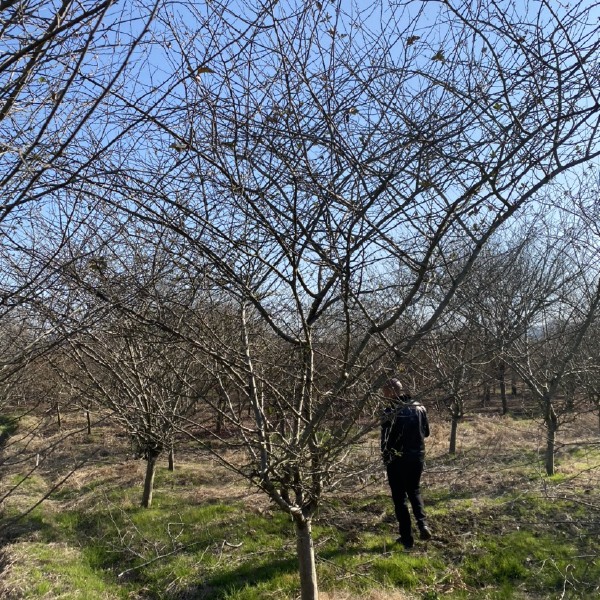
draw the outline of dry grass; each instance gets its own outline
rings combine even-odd
[[[389,590],[376,590],[355,595],[350,592],[343,591],[329,592],[320,592],[319,596],[320,600],[414,600],[416,597],[397,590]]]

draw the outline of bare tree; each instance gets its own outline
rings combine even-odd
[[[576,228],[571,228],[568,234],[572,247],[581,256],[580,261],[584,268],[594,270],[597,263],[600,234],[600,206],[597,201],[598,179],[598,167],[592,164],[583,172],[578,173],[571,178],[562,198],[561,206],[562,210],[571,215],[580,226]],[[600,366],[598,362],[598,322],[591,324],[588,332],[583,341],[577,360],[577,368],[573,373],[574,385],[580,386],[595,407],[598,413],[600,430]]]
[[[576,384],[582,391],[584,395],[591,404],[598,416],[598,430],[600,433],[600,365],[598,361],[599,354],[597,348],[597,324],[595,323],[588,332],[576,359],[577,369],[573,374]]]
[[[242,14],[226,3],[212,2],[202,7],[188,6],[164,24],[170,50],[165,58],[177,83],[158,111],[149,100],[128,108],[146,118],[145,143],[151,150],[130,155],[125,168],[105,179],[106,201],[139,219],[169,227],[180,238],[186,260],[201,264],[211,285],[235,311],[239,337],[234,349],[206,333],[195,341],[214,361],[215,374],[233,407],[241,397],[253,410],[253,423],[234,420],[253,468],[239,469],[295,519],[303,600],[318,597],[310,523],[322,494],[348,467],[343,460],[347,449],[373,424],[374,390],[443,313],[491,235],[555,178],[598,155],[597,130],[599,109],[595,76],[599,44],[588,3],[558,10],[550,2],[539,2],[536,10],[510,2],[476,5],[461,2],[378,4],[346,13],[341,2],[305,5],[293,2],[248,6]],[[461,261],[451,282],[436,283],[436,272]],[[419,324],[407,336],[397,337],[394,328],[403,319]],[[268,331],[267,344],[257,342],[256,332]],[[437,284],[440,295],[429,294]]]
[[[86,179],[86,170],[93,170],[95,162],[116,142],[116,137],[108,133],[110,108],[116,108],[110,96],[123,87],[123,75],[131,75],[133,62],[141,58],[137,50],[145,35],[160,3],[155,3],[147,9],[136,3],[125,4],[109,0],[68,1],[51,3],[35,0],[27,3],[7,1],[3,3],[0,36],[5,51],[0,61],[0,129],[3,141],[0,151],[0,174],[3,191],[3,203],[0,207],[0,223],[7,238],[18,249],[20,219],[27,219],[27,210],[34,204],[58,200],[61,191]]]
[[[193,367],[195,362],[188,352],[166,337],[137,323],[126,320],[112,324],[103,334],[89,334],[70,341],[72,356],[76,358],[80,373],[76,388],[78,392],[94,399],[101,405],[110,409],[118,423],[130,434],[137,455],[145,459],[147,466],[141,503],[145,508],[152,504],[153,485],[157,461],[164,451],[169,452],[171,461],[175,440],[176,427],[180,419],[193,409],[200,393]]]
[[[600,282],[596,269],[587,264],[577,266],[577,256],[568,250],[571,240],[566,240],[560,247],[551,249],[546,245],[544,255],[538,254],[537,268],[540,276],[551,284],[547,288],[551,293],[546,296],[543,302],[535,302],[538,308],[530,317],[526,334],[515,340],[506,354],[506,358],[529,389],[539,405],[546,430],[545,468],[548,475],[555,474],[554,460],[556,435],[561,423],[572,411],[572,398],[569,393],[570,382],[575,380],[584,364],[579,362],[581,348],[587,333],[597,318],[600,301]],[[544,268],[551,268],[544,273]]]
[[[448,306],[491,236],[556,178],[598,157],[597,34],[589,2],[565,9],[544,0],[532,7],[506,1],[485,6],[463,3],[377,2],[344,11],[344,3],[248,3],[243,9],[217,0],[204,4],[173,4],[157,21],[152,52],[136,54],[156,4],[127,32],[119,3],[63,3],[64,14],[37,30],[36,12],[26,12],[26,28],[15,15],[13,26],[16,61],[6,60],[0,74],[20,63],[23,71],[6,79],[3,127],[13,123],[2,172],[12,198],[3,210],[2,227],[17,226],[6,261],[21,255],[36,258],[21,279],[29,292],[37,291],[51,255],[39,262],[36,239],[24,245],[18,220],[28,208],[31,222],[42,215],[29,200],[58,197],[68,206],[92,199],[91,210],[116,212],[172,232],[176,244],[171,256],[185,267],[204,295],[191,330],[157,312],[150,317],[160,332],[191,340],[220,386],[220,412],[237,430],[236,442],[245,453],[229,464],[266,492],[296,524],[303,600],[318,597],[310,523],[324,491],[355,473],[344,457],[375,421],[377,387],[431,329]],[[54,262],[73,284],[71,298],[85,315],[91,297],[118,308],[128,327],[144,312],[124,294],[107,294],[102,255],[76,253]],[[111,344],[97,334],[77,347],[81,359],[114,371],[115,350],[146,357],[145,331],[130,350],[122,330]],[[5,297],[18,298],[11,267],[3,281]],[[49,99],[39,113],[26,104],[34,95]],[[27,28],[39,32],[37,43],[20,46]],[[84,264],[96,267],[96,280],[75,270]],[[230,321],[222,328],[212,317],[220,312]],[[62,28],[86,23],[78,36]],[[455,264],[451,280],[439,275]],[[23,10],[21,4],[7,3],[8,10]],[[252,408],[250,421],[239,406]],[[16,115],[27,115],[23,127]]]
[[[545,229],[543,218],[535,213],[517,223],[513,222],[509,230],[501,230],[482,253],[477,264],[459,291],[450,310],[455,312],[455,318],[470,325],[471,344],[478,346],[480,368],[488,378],[493,373],[500,386],[501,411],[504,415],[508,412],[506,371],[510,369],[515,373],[507,359],[507,354],[514,343],[525,335],[540,312],[552,304],[565,286],[573,284],[573,278],[561,259],[562,250],[569,247],[569,240],[558,241],[548,235],[552,228]]]
[[[0,323],[10,328],[21,318],[30,330],[30,344],[0,358],[0,379],[7,376],[54,345],[58,329],[48,323],[45,306],[56,268],[56,257],[75,228],[73,213],[84,210],[83,190],[104,155],[112,151],[126,131],[113,129],[110,116],[119,110],[118,93],[135,94],[139,81],[139,63],[143,59],[150,26],[161,3],[157,1],[145,8],[141,2],[121,2],[113,0],[93,0],[49,2],[42,0],[19,2],[8,0],[1,3],[0,40],[3,49],[0,59],[0,184],[3,193],[0,210]],[[56,232],[52,247],[47,243],[40,223],[51,223]],[[88,213],[93,209],[94,199],[87,196],[84,203]]]
[[[71,236],[56,261],[59,276],[54,287],[54,315],[63,336],[62,352],[52,364],[72,391],[73,401],[85,406],[92,402],[110,410],[116,420],[130,435],[137,454],[147,461],[142,506],[150,507],[157,460],[164,451],[169,453],[169,467],[173,469],[177,430],[182,419],[192,413],[207,387],[205,372],[192,344],[187,342],[187,317],[195,308],[197,287],[187,275],[184,260],[169,236],[155,228],[144,230],[130,221],[109,218],[112,214],[106,213],[100,227],[97,221],[90,219],[78,227],[78,235]]]
[[[423,345],[428,359],[427,363],[431,368],[428,374],[430,384],[434,389],[439,388],[442,394],[441,403],[450,418],[451,423],[448,452],[452,455],[456,454],[458,425],[466,414],[465,399],[472,387],[472,379],[470,375],[474,358],[471,354],[479,349],[466,328],[462,331],[454,331],[446,329],[429,336]]]

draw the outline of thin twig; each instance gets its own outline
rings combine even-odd
[[[120,578],[128,573],[129,573],[147,566],[164,558],[171,556],[189,548],[202,543],[203,542],[195,542],[182,546],[172,551],[162,555],[157,556],[139,565],[130,568],[118,574],[117,578]],[[243,543],[237,544],[232,544],[223,539],[221,551],[225,545],[233,548],[237,548],[241,547]],[[206,547],[205,552],[211,547],[210,545]]]

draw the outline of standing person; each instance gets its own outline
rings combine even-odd
[[[427,523],[423,502],[420,491],[420,481],[424,466],[425,448],[424,439],[429,436],[429,426],[425,407],[404,391],[401,382],[396,378],[392,378],[383,385],[383,396],[390,401],[389,407],[385,409],[381,431],[381,450],[386,470],[399,527],[400,537],[396,540],[407,549],[413,548],[414,542],[412,531],[411,518],[407,504],[407,497],[410,502],[420,535],[421,540],[430,540],[432,535]]]

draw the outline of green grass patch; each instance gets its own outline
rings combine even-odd
[[[86,556],[77,549],[63,544],[36,543],[19,544],[18,550],[21,555],[26,555],[28,567],[25,571],[19,564],[12,567],[11,578],[24,581],[24,598],[58,598],[65,597],[81,600],[95,600],[99,598],[114,599],[128,599],[131,590],[122,585],[117,585],[113,582],[100,571],[96,569],[86,560]]]
[[[554,593],[564,586],[566,574],[570,573],[575,577],[574,565],[577,561],[578,550],[574,543],[566,536],[545,534],[541,535],[535,534],[530,531],[515,531],[502,536],[481,536],[466,552],[461,567],[465,582],[469,587],[482,589],[501,586],[497,598],[503,597],[511,598],[524,584],[528,590],[537,593],[550,592]],[[580,568],[580,572],[587,570],[589,575],[590,564]],[[600,565],[595,568],[596,575],[600,575]]]
[[[44,541],[29,545],[30,598],[41,598],[57,591],[70,598],[125,598],[132,590],[143,589],[147,600],[174,600],[181,597],[196,597],[205,600],[255,600],[272,597],[290,600],[299,593],[293,526],[288,516],[275,510],[258,513],[237,502],[213,502],[173,505],[170,498],[149,510],[127,505],[127,494],[123,493],[124,505],[103,502],[85,511],[63,511],[45,515],[37,534]],[[592,582],[600,580],[600,565],[593,560],[577,561],[586,541],[574,540],[557,529],[553,535],[528,529],[498,532],[499,523],[510,525],[525,517],[529,522],[555,518],[570,508],[568,503],[532,496],[499,503],[498,498],[455,501],[451,511],[461,520],[461,532],[469,523],[475,530],[465,541],[460,537],[447,539],[442,528],[446,511],[430,511],[438,540],[426,545],[418,542],[413,552],[404,552],[393,544],[392,525],[364,527],[360,530],[343,530],[325,519],[314,526],[320,587],[324,590],[346,590],[357,598],[374,588],[406,590],[423,597],[451,599],[466,598],[515,599],[555,594],[564,584],[564,573],[570,573],[592,595]],[[372,501],[348,499],[348,505],[339,500],[335,505],[340,512],[352,504],[357,519],[375,515],[386,499],[384,495]],[[68,596],[75,589],[86,589],[89,596]],[[588,540],[587,551],[600,551],[596,542]],[[441,507],[443,495],[436,498]]]
[[[90,481],[82,486],[70,486],[68,483],[59,488],[51,495],[51,499],[57,501],[65,501],[74,500],[94,493],[105,485],[105,482],[99,479]]]
[[[441,563],[429,554],[397,551],[388,557],[377,558],[372,564],[372,576],[385,585],[413,590],[419,587],[430,585],[435,579],[437,570],[443,567]]]
[[[127,493],[123,490],[122,503],[101,503],[84,511],[77,510],[46,514],[37,528],[45,543],[55,544],[60,540],[66,544],[80,545],[79,559],[86,569],[96,572],[99,579],[119,588],[145,587],[149,598],[164,598],[165,583],[173,581],[172,590],[193,589],[199,580],[204,582],[203,598],[223,598],[225,594],[240,594],[245,597],[280,589],[297,589],[297,568],[294,545],[287,545],[294,530],[289,518],[279,512],[270,512],[260,515],[237,503],[207,502],[201,505],[175,505],[169,501],[158,502],[150,509],[129,506]],[[43,597],[44,578],[40,577],[32,597]],[[76,572],[63,569],[61,577],[77,582],[79,578]],[[61,567],[57,564],[49,564],[49,570],[55,572]],[[33,563],[41,562],[32,555]],[[255,582],[250,588],[247,581]],[[37,570],[32,576],[35,581]],[[255,586],[259,591],[251,591]]]
[[[170,471],[166,468],[161,467],[157,468],[155,476],[155,489],[168,488],[181,490],[187,487],[198,487],[208,482],[209,480],[205,473],[193,466],[183,465],[185,466],[178,466],[174,471]]]
[[[5,415],[0,417],[0,445],[4,444],[7,439],[17,431],[18,427],[18,420],[10,416]]]

